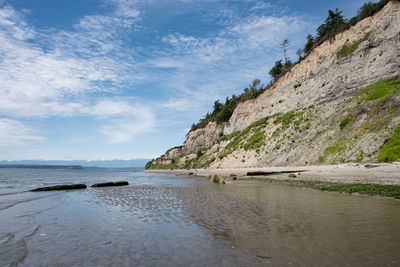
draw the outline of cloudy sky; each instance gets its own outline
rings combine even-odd
[[[265,1],[255,0],[70,0],[0,0],[0,160],[37,159],[112,159],[149,158],[156,157],[172,146],[181,145],[191,124],[198,121],[212,106],[214,101],[240,92],[256,77],[265,83],[269,82],[268,71],[274,62],[283,57],[279,43],[284,39],[289,39],[289,55],[294,61],[296,49],[303,47],[307,33],[315,34],[315,28],[325,20],[328,9],[340,8],[346,18],[353,17],[364,1],[360,0],[307,1],[291,0]]]

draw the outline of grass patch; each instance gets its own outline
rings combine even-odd
[[[346,146],[347,145],[336,143],[335,144],[326,148],[324,152],[325,155],[329,155],[338,153],[344,150],[345,150]]]
[[[380,162],[392,162],[397,160],[400,159],[400,125],[395,128],[393,136],[385,143],[380,152],[377,159]]]
[[[213,157],[212,158],[208,160],[201,165],[201,168],[206,168],[210,167],[211,163],[213,163],[216,159],[217,158]]]
[[[235,132],[228,136],[224,136],[224,140],[232,139],[230,143],[228,143],[224,150],[220,153],[218,157],[222,159],[236,150],[240,147],[249,132],[253,131],[255,133],[248,139],[246,144],[242,145],[245,146],[249,149],[256,149],[262,146],[264,141],[264,133],[261,129],[267,125],[270,117],[266,117],[258,120],[253,123],[241,131]]]
[[[357,101],[358,104],[364,101],[377,100],[384,100],[391,95],[400,89],[400,80],[390,81],[385,80],[381,80],[370,85],[363,90],[359,93],[358,93],[356,97]]]
[[[360,163],[364,158],[364,153],[362,149],[359,154],[356,158],[356,162]]]
[[[323,191],[337,192],[344,193],[350,193],[348,194],[356,193],[370,195],[374,195],[386,197],[392,197],[400,200],[400,185],[390,185],[368,184],[348,184],[328,182],[314,181],[294,180],[284,179],[284,180],[268,178],[256,178],[250,177],[248,178],[240,178],[237,180],[250,180],[259,181],[282,185],[301,187],[316,189]]]
[[[259,129],[255,132],[254,132],[244,145],[243,147],[246,151],[250,149],[251,150],[258,149],[265,145],[265,136],[264,131],[263,131]]]
[[[372,33],[373,32],[368,32],[361,38],[355,41],[349,45],[345,45],[337,52],[337,56],[338,60],[340,58],[346,57],[351,54],[358,48],[361,43],[369,39]]]
[[[318,163],[321,164],[327,162],[332,163],[336,163],[336,162],[338,158],[337,157],[335,158],[334,156],[347,149],[347,144],[351,141],[347,139],[338,139],[334,144],[328,147],[324,150],[323,155],[319,156]]]

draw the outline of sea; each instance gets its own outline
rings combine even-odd
[[[204,178],[145,172],[139,169],[24,169],[5,168],[0,170],[0,266],[400,266],[400,201],[395,199],[357,195],[351,195],[263,183],[235,181],[222,185],[213,183]],[[68,191],[30,192],[37,187],[85,182],[87,189]],[[95,188],[89,187],[94,183],[127,180],[130,186]]]

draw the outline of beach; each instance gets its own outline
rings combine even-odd
[[[139,171],[113,170],[0,169],[0,266],[47,266],[244,266],[333,265],[358,265],[371,266],[399,264],[400,236],[400,201],[395,199],[321,192],[317,190],[250,181],[228,179],[225,185],[214,183],[205,178],[192,175],[179,175]],[[64,191],[31,192],[36,187],[71,184],[87,184],[87,189]],[[130,185],[114,187],[91,187],[94,183],[127,180]]]
[[[367,164],[349,163],[345,164],[331,165],[284,166],[274,167],[244,168],[214,169],[188,169],[166,170],[147,170],[147,172],[164,173],[168,173],[178,175],[189,175],[206,176],[216,174],[226,177],[245,177],[260,178],[268,176],[268,178],[279,180],[293,179],[293,181],[299,180],[327,182],[351,184],[359,183],[366,184],[395,185],[400,185],[400,163],[385,163],[379,164],[375,163]],[[246,175],[250,172],[265,172],[270,174],[264,175]],[[293,174],[297,177],[289,177],[290,174]]]

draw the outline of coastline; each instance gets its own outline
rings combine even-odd
[[[400,185],[400,163],[389,163],[375,164],[377,163],[366,164],[350,163],[334,165],[319,165],[297,166],[288,166],[268,167],[250,168],[204,169],[176,169],[172,170],[168,169],[148,170],[144,172],[165,173],[180,175],[185,175],[206,176],[216,174],[226,177],[233,176],[258,179],[267,177],[271,179],[282,180],[291,179],[295,181],[298,180],[352,184],[356,183],[361,184],[399,185]],[[265,175],[247,175],[248,172],[274,172],[277,174]],[[290,173],[281,173],[284,172],[294,172],[297,177],[289,178]]]
[[[371,164],[363,164],[351,163],[335,165],[305,166],[296,167],[292,166],[282,167],[244,168],[214,169],[207,169],[145,170],[145,172],[161,173],[165,173],[177,175],[199,176],[203,177],[215,174],[222,176],[231,183],[229,180],[236,183],[263,182],[287,186],[305,187],[325,191],[330,191],[353,194],[354,193],[394,198],[400,200],[400,163]]]

